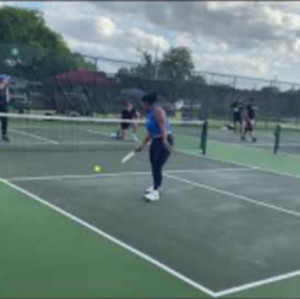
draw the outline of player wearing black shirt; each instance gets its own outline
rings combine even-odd
[[[236,132],[241,132],[242,126],[242,120],[243,104],[241,100],[237,100],[237,101],[231,104],[230,107],[232,109],[232,113],[233,127]]]
[[[125,105],[124,109],[121,112],[121,118],[124,120],[130,120],[130,122],[125,122],[127,121],[121,122],[120,127],[120,131],[119,138],[123,139],[125,138],[126,130],[127,132],[131,126],[132,130],[132,137],[134,141],[138,141],[138,139],[136,135],[137,129],[137,124],[131,121],[139,118],[139,113],[135,110],[130,102],[126,102]]]
[[[252,97],[249,102],[246,106],[243,118],[243,132],[241,138],[241,140],[246,140],[246,137],[247,133],[250,135],[252,142],[256,142],[257,140],[253,133],[255,129],[256,121],[256,110],[254,106],[254,100]]]

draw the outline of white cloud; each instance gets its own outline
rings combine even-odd
[[[273,77],[274,73],[281,72],[279,76],[291,77],[295,79],[295,69],[300,67],[300,3],[254,2],[183,2],[55,2],[46,2],[44,11],[46,20],[50,27],[59,32],[67,39],[69,45],[73,48],[89,54],[94,53],[133,61],[138,60],[140,56],[139,49],[147,50],[153,53],[158,44],[161,52],[166,50],[171,46],[184,45],[190,47],[193,51],[197,68],[215,71],[234,72],[245,75]]]
[[[169,48],[169,44],[167,40],[164,37],[147,33],[138,28],[133,28],[130,30],[131,38],[131,39],[135,45],[136,46],[148,51],[152,51],[156,49],[158,47],[161,51],[166,52]]]
[[[110,37],[114,35],[116,32],[116,26],[114,22],[108,17],[100,17],[97,21],[97,31],[99,35],[102,35],[106,37]]]

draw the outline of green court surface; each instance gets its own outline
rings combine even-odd
[[[300,248],[300,202],[299,197],[300,155],[283,153],[272,155],[272,139],[268,131],[256,145],[239,143],[227,132],[211,131],[207,156],[203,156],[198,149],[191,149],[190,143],[195,141],[192,136],[184,135],[177,137],[177,147],[166,167],[162,201],[149,205],[141,199],[144,190],[152,181],[146,153],[142,153],[127,164],[121,166],[120,161],[127,150],[60,150],[53,148],[49,150],[29,149],[0,151],[0,230],[1,234],[0,277],[0,298],[194,298],[298,298],[300,294],[300,261],[298,257]],[[103,173],[95,175],[92,171],[95,162],[103,167]]]

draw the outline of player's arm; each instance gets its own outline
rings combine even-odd
[[[158,124],[161,130],[163,142],[166,147],[169,151],[172,151],[172,147],[169,143],[167,137],[168,137],[168,133],[165,125],[166,121],[166,116],[164,110],[160,108],[157,108],[155,111],[155,116]]]

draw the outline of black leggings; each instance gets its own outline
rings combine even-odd
[[[7,134],[8,121],[7,117],[0,117],[1,123],[1,130],[2,136],[6,136]],[[7,107],[4,107],[0,106],[0,113],[7,113]]]
[[[153,186],[156,191],[160,186],[161,186],[163,178],[162,171],[164,165],[168,159],[170,155],[170,154],[169,150],[165,147],[163,143],[162,138],[154,138],[151,143],[150,150],[150,161],[152,170],[153,182]],[[173,139],[172,135],[168,135],[168,141],[173,147]]]

